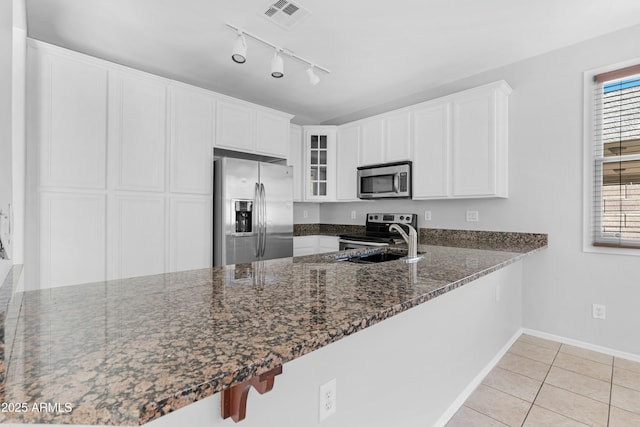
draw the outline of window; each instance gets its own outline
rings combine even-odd
[[[592,129],[591,131],[593,152],[591,165],[593,184],[591,201],[592,221],[591,245],[596,246],[623,248],[640,248],[640,65],[593,75],[593,83]]]

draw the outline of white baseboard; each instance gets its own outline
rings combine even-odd
[[[522,333],[570,345],[602,353],[613,356],[638,362],[640,362],[640,355],[615,350],[610,348],[589,343],[560,336],[525,328],[523,328]]]
[[[438,420],[432,427],[444,427],[460,408],[474,391],[482,382],[492,369],[495,367],[517,339],[522,335],[524,329],[520,328],[508,341],[492,359],[465,388]]]

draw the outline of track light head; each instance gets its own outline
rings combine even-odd
[[[282,78],[284,75],[284,66],[282,57],[277,49],[276,50],[273,57],[271,63],[271,76],[275,78]]]
[[[309,79],[310,84],[313,86],[317,85],[320,81],[320,79],[317,74],[315,74],[313,65],[311,65],[306,71],[306,73]]]
[[[234,43],[232,57],[233,61],[241,64],[246,62],[246,58],[247,48],[246,40],[243,33],[238,32],[238,36]]]

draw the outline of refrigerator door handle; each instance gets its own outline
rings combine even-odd
[[[255,213],[254,222],[255,230],[257,231],[257,235],[255,251],[255,257],[259,257],[260,255],[261,223],[260,218],[261,214],[260,209],[261,203],[260,196],[259,185],[260,184],[256,183],[254,189],[254,209]]]
[[[262,237],[261,250],[260,257],[263,257],[266,249],[267,233],[267,207],[266,194],[264,184],[260,184],[261,201],[262,213],[261,211],[262,228],[262,232],[261,230]]]

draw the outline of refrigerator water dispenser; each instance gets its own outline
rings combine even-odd
[[[252,233],[252,226],[253,222],[252,217],[253,200],[235,200],[234,204],[235,216],[235,233]]]

